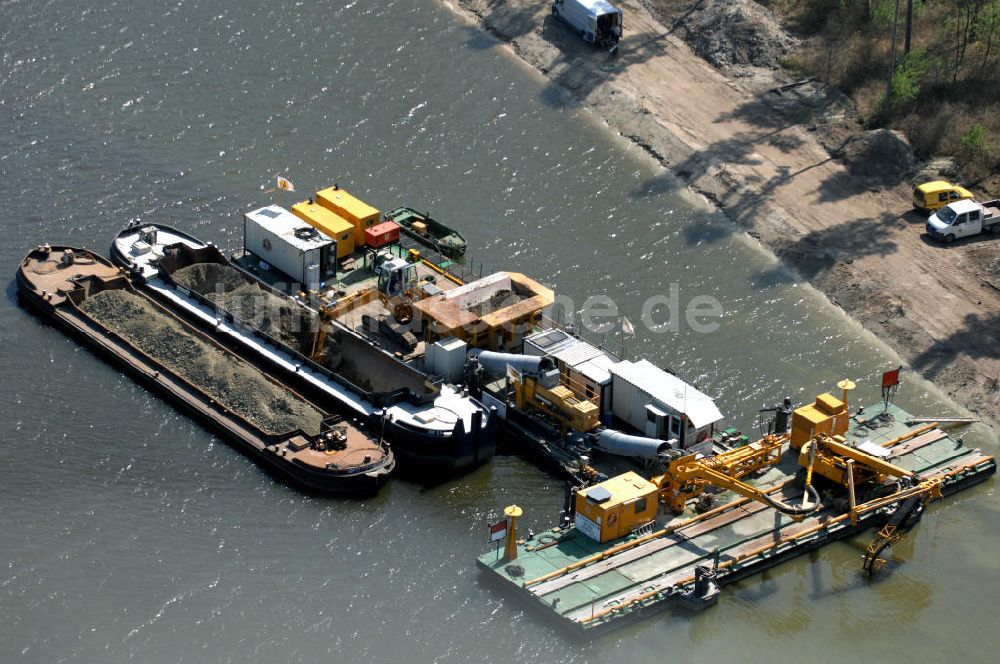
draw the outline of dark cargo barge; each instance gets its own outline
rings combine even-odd
[[[274,474],[306,489],[335,494],[369,494],[383,485],[396,464],[388,446],[370,436],[362,425],[321,409],[172,314],[133,287],[121,269],[88,249],[43,245],[28,253],[17,271],[18,292],[26,303],[87,343],[135,377],[219,433]],[[164,346],[179,354],[171,360],[164,359]],[[188,370],[179,364],[193,358],[199,362]],[[146,328],[135,327],[144,314]],[[113,323],[109,311],[119,312]],[[255,399],[262,393],[270,399]]]

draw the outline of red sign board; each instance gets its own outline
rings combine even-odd
[[[505,538],[507,533],[507,520],[505,519],[490,526],[490,534],[489,541],[491,542],[500,540]]]
[[[901,368],[897,368],[897,369],[889,371],[883,373],[882,380],[882,388],[885,389],[893,387],[899,384],[900,382],[899,376]]]

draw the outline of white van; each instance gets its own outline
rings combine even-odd
[[[555,0],[552,7],[552,13],[555,18],[561,20],[576,30],[584,41],[603,46],[611,46],[618,43],[622,36],[622,11],[605,0]]]
[[[972,200],[962,200],[948,204],[929,217],[926,223],[926,231],[933,239],[949,243],[956,239],[984,233],[990,233],[1000,226],[1000,199],[995,199],[981,204]]]

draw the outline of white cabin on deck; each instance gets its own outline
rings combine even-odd
[[[300,284],[305,291],[318,290],[328,277],[334,273],[336,267],[337,247],[335,241],[323,234],[292,213],[277,205],[269,205],[244,214],[244,250],[288,276],[291,283]]]
[[[641,432],[647,437],[665,440],[677,440],[680,447],[688,449],[710,440],[716,422],[721,420],[722,416],[713,399],[688,383],[645,360],[634,362],[626,360],[616,364],[609,369],[612,379],[613,401],[613,412],[615,416]]]

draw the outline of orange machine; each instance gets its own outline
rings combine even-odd
[[[655,520],[657,514],[659,486],[631,471],[576,492],[576,528],[595,541],[604,542],[623,537],[638,528]]]
[[[337,244],[337,258],[343,258],[354,252],[356,243],[353,224],[337,214],[311,200],[297,203],[291,207],[291,212],[298,217],[327,236],[335,240]]]
[[[317,191],[315,200],[317,204],[338,215],[352,224],[354,228],[354,242],[357,247],[363,246],[366,242],[365,231],[379,223],[381,219],[380,211],[357,198],[335,184],[334,186]]]
[[[848,393],[856,386],[851,380],[842,380],[836,385],[842,389],[842,400],[828,393],[821,394],[817,396],[814,403],[800,407],[793,412],[790,442],[791,447],[798,449],[805,443],[811,440],[817,435],[838,436],[843,435],[848,429],[850,415],[848,411]]]

